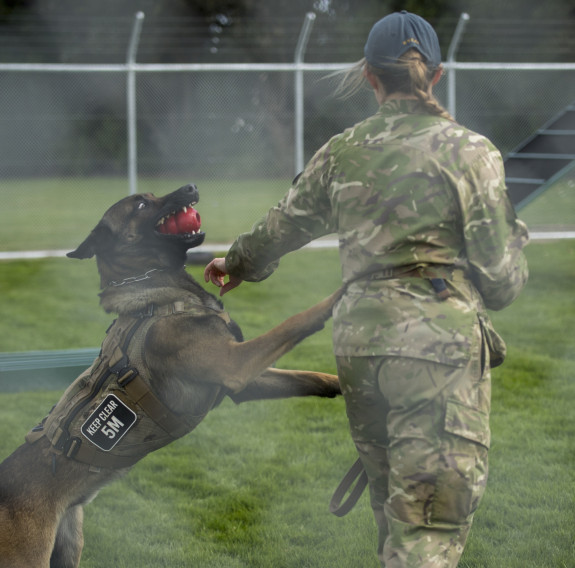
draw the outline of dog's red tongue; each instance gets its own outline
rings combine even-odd
[[[186,211],[182,210],[166,219],[160,227],[160,232],[164,234],[181,234],[197,232],[201,226],[200,214],[193,207],[187,207]]]

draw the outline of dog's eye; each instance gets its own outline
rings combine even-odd
[[[137,209],[140,210],[147,208],[148,204],[146,202],[143,201],[139,203],[138,202]]]

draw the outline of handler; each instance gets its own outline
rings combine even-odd
[[[378,556],[386,568],[431,568],[456,567],[465,545],[475,511],[484,492],[488,470],[490,391],[490,367],[502,363],[506,347],[491,325],[486,309],[503,309],[515,299],[527,280],[527,266],[522,249],[529,239],[525,225],[517,219],[506,193],[501,155],[489,140],[457,124],[431,95],[442,73],[439,43],[434,29],[419,16],[405,12],[391,14],[375,24],[366,40],[365,57],[344,77],[344,89],[367,79],[380,106],[376,114],[329,140],[313,157],[281,202],[247,233],[239,236],[225,258],[216,258],[206,267],[205,276],[226,293],[244,281],[262,281],[277,268],[279,257],[333,231],[338,234],[345,295],[334,310],[334,349],[352,437],[368,476],[372,506],[379,531]]]

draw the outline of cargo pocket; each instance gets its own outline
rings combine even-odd
[[[487,448],[490,446],[490,437],[489,416],[485,413],[479,410],[472,408],[454,400],[449,400],[447,403],[444,430],[449,433],[472,441],[478,443]]]
[[[488,461],[487,457],[490,437],[488,414],[467,406],[455,400],[448,400],[447,405],[439,469],[436,480],[436,485],[430,509],[429,522],[433,524],[462,526],[469,523],[484,493],[488,472]]]

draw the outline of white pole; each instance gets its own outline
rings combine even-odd
[[[448,91],[447,96],[449,113],[455,118],[456,114],[456,69],[454,65],[456,53],[465,28],[470,17],[467,13],[462,13],[457,25],[448,50],[447,61],[449,65],[448,72]]]
[[[128,159],[128,171],[130,194],[137,194],[137,143],[136,122],[137,118],[136,111],[136,77],[135,64],[136,54],[143,22],[145,16],[143,12],[137,12],[135,18],[128,50],[126,63],[127,71],[127,115]]]
[[[304,166],[304,99],[303,76],[303,70],[302,65],[303,61],[303,57],[316,15],[314,12],[307,12],[296,47],[294,60],[295,68],[295,91],[294,95],[295,99],[295,175],[301,172]]]

